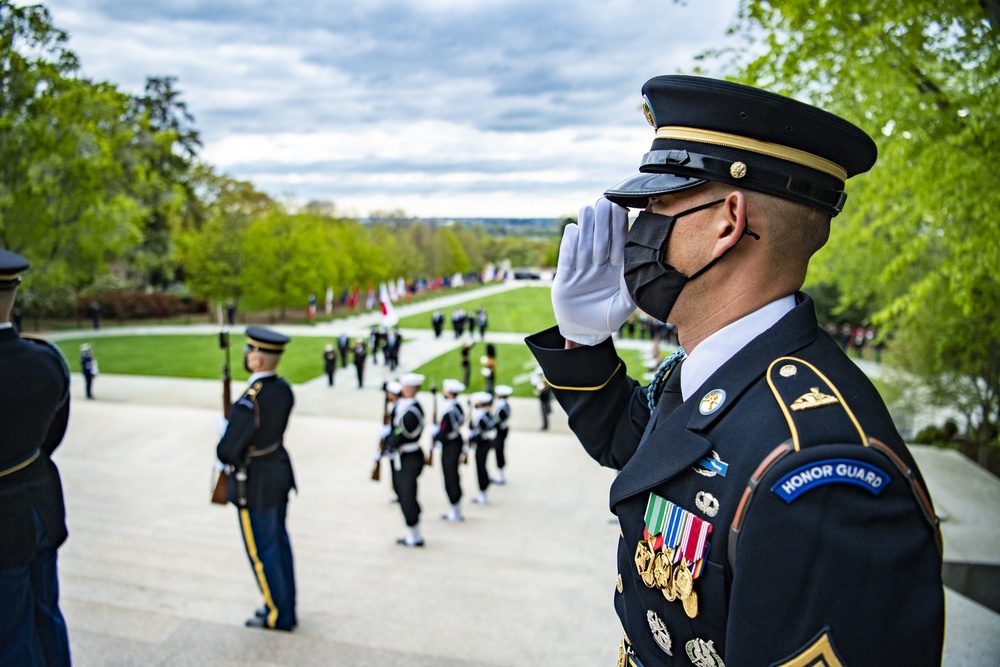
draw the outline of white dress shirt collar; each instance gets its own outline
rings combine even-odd
[[[276,371],[264,371],[262,372],[258,372],[251,374],[248,380],[248,386],[252,386],[255,381],[276,375]]]
[[[700,343],[684,360],[681,373],[681,389],[684,400],[688,399],[712,374],[756,337],[771,327],[796,306],[795,295],[789,295],[772,302],[717,331]]]

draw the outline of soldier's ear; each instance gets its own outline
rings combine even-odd
[[[745,194],[737,189],[729,193],[719,207],[713,221],[715,237],[715,243],[712,256],[714,260],[735,246],[745,232],[747,223],[746,213],[747,203]]]

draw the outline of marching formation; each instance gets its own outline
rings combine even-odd
[[[488,504],[487,490],[491,482],[505,484],[503,444],[506,438],[511,410],[506,398],[512,393],[512,388],[504,385],[496,387],[496,405],[493,394],[483,391],[473,393],[464,409],[460,397],[467,385],[451,377],[442,382],[444,401],[439,417],[436,385],[431,388],[433,406],[430,426],[425,429],[426,415],[418,396],[426,378],[418,373],[406,373],[397,380],[387,381],[384,386],[385,399],[382,432],[372,474],[373,481],[379,481],[382,459],[390,462],[392,486],[404,518],[407,533],[396,542],[403,547],[422,547],[426,544],[420,528],[421,507],[418,498],[418,479],[424,468],[433,466],[435,450],[439,450],[444,490],[450,504],[449,511],[440,518],[448,522],[464,522],[461,501],[463,495],[460,466],[468,463],[470,451],[474,454],[479,492],[472,502],[482,505]],[[489,451],[495,451],[497,474],[491,478],[486,464]],[[430,434],[426,456],[421,441],[425,430]]]

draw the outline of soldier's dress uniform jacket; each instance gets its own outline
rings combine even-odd
[[[400,397],[394,405],[391,415],[391,430],[385,439],[386,448],[392,459],[392,475],[393,487],[399,498],[406,525],[412,527],[417,525],[421,510],[417,497],[417,480],[426,462],[419,442],[424,426],[424,411],[417,400]]]
[[[290,630],[297,624],[295,608],[296,592],[292,551],[286,525],[286,513],[289,492],[296,487],[290,457],[284,446],[283,437],[294,402],[292,389],[286,380],[272,373],[257,373],[251,376],[248,388],[231,407],[228,426],[216,449],[219,460],[236,468],[236,473],[228,476],[227,499],[237,506],[241,530],[250,564],[264,599],[263,622],[267,628]],[[245,487],[239,479],[241,467],[246,471]]]
[[[69,411],[69,372],[64,359],[56,348],[43,341],[20,338],[13,327],[0,328],[0,600],[5,618],[0,624],[0,664],[30,664],[42,654],[47,664],[69,664],[69,650],[65,626],[59,609],[55,551],[67,538],[63,493],[59,473],[50,456],[61,442],[66,430]],[[15,581],[27,582],[30,573],[31,591],[15,591]],[[7,599],[7,594],[16,595],[17,600]]]
[[[611,487],[610,505],[621,525],[615,607],[625,631],[620,664],[665,665],[938,665],[941,661],[943,608],[937,526],[932,513],[924,517],[902,475],[890,482],[896,494],[876,496],[846,483],[818,486],[792,502],[777,500],[778,486],[756,489],[749,507],[766,505],[771,522],[767,530],[743,534],[735,545],[729,528],[744,503],[750,479],[765,469],[761,462],[792,435],[789,420],[769,384],[776,380],[768,371],[773,361],[792,356],[803,371],[813,366],[837,389],[866,435],[881,442],[890,452],[877,466],[888,470],[890,458],[909,469],[913,484],[922,485],[918,471],[875,388],[826,333],[818,328],[811,299],[798,293],[796,306],[725,362],[685,401],[670,412],[666,390],[652,414],[646,404],[648,388],[627,377],[610,339],[596,346],[566,350],[556,327],[526,339],[586,451],[601,464],[621,471]],[[664,499],[711,525],[706,556],[693,586],[698,609],[692,618],[684,604],[643,580],[636,560],[640,542],[645,541],[651,498]],[[843,409],[835,406],[809,410],[810,427],[795,437],[841,443]],[[867,525],[874,508],[893,518]],[[828,450],[814,448],[813,460]]]
[[[441,443],[442,452],[441,462],[446,492],[450,502],[454,505],[460,501],[462,494],[460,479],[458,468],[464,444],[461,428],[465,419],[465,413],[460,403],[454,399],[448,399],[444,407],[435,441]]]
[[[505,467],[505,444],[509,431],[509,421],[511,414],[511,408],[509,403],[505,397],[498,397],[493,412],[497,435],[493,448],[495,452],[497,466],[502,469]]]

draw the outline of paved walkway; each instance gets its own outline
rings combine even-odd
[[[399,507],[390,502],[389,484],[369,481],[382,404],[379,376],[358,390],[349,369],[339,372],[336,387],[328,388],[324,378],[295,386],[297,404],[287,433],[301,492],[290,503],[289,520],[298,573],[300,626],[293,635],[246,630],[241,624],[259,602],[238,534],[234,511],[207,503],[219,401],[218,381],[103,375],[96,380],[96,401],[83,400],[81,378],[74,377],[71,427],[56,459],[64,479],[71,536],[60,554],[62,596],[76,665],[272,665],[433,666],[614,665],[621,630],[611,605],[618,529],[607,509],[607,492],[614,473],[594,465],[577,444],[556,404],[551,430],[540,433],[537,402],[515,398],[506,486],[492,488],[490,506],[465,505],[467,521],[456,526],[437,519],[448,508],[438,467],[427,469],[420,479],[426,549],[405,551],[393,543],[404,532]],[[1000,482],[955,453],[917,447],[915,451],[944,522],[946,558],[997,561],[1000,553]],[[945,666],[995,665],[1000,651],[1000,615],[949,589]],[[406,370],[454,346],[455,342],[415,331],[403,357]],[[462,470],[466,499],[475,485],[474,466]],[[507,341],[508,335],[488,334],[489,340]]]

